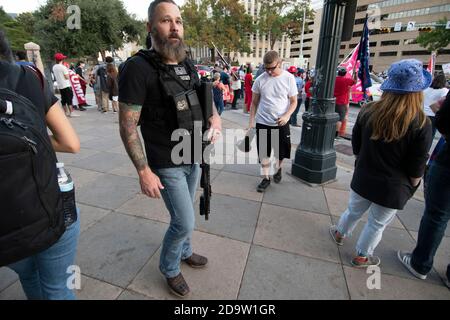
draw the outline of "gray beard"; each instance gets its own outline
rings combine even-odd
[[[179,38],[179,42],[176,44],[171,44],[168,38],[163,38],[156,32],[152,32],[153,46],[158,53],[165,59],[180,62],[184,61],[186,58],[186,52],[185,45],[183,39]]]

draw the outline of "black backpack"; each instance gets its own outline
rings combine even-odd
[[[58,185],[56,164],[57,160],[48,135],[45,121],[35,105],[25,97],[15,93],[20,79],[27,72],[34,72],[26,67],[13,67],[11,73],[0,78],[0,267],[19,261],[47,249],[57,241],[65,231],[61,193]],[[43,90],[37,86],[36,90]]]

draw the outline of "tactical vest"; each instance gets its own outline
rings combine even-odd
[[[188,83],[184,81],[168,66],[162,62],[160,56],[153,50],[141,50],[136,55],[145,59],[155,71],[154,76],[148,75],[153,79],[149,79],[156,84],[151,86],[147,95],[152,98],[147,100],[147,104],[143,109],[141,119],[141,126],[159,127],[161,121],[166,122],[166,129],[174,130],[179,129],[185,129],[191,133],[194,127],[194,121],[203,122],[203,115],[197,93],[200,83],[197,72],[191,62],[187,59],[180,64],[185,70],[190,79]]]

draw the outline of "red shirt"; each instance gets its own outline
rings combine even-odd
[[[336,104],[342,105],[346,105],[349,104],[350,90],[350,89],[355,83],[353,79],[351,78],[339,76],[336,79],[335,86],[334,95],[336,99]]]
[[[310,92],[310,89],[312,85],[312,81],[309,80],[306,84],[305,86],[305,90],[306,96],[307,98],[311,98],[312,96],[312,92]]]

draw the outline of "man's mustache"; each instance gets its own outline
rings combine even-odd
[[[170,39],[177,39],[182,40],[182,38],[177,34],[179,33],[170,33],[168,37]]]

